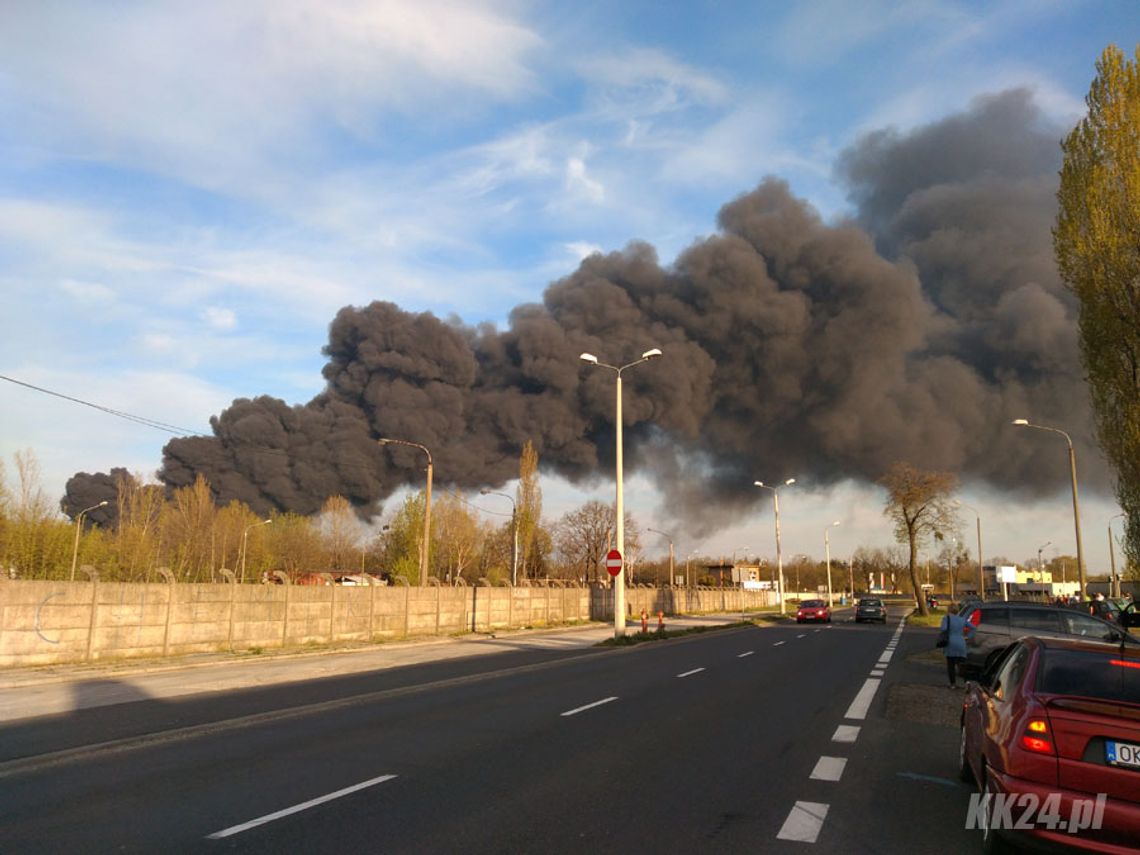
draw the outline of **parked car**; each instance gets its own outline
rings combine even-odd
[[[865,621],[878,621],[885,624],[887,617],[887,609],[882,600],[877,598],[864,597],[859,599],[855,612],[855,620],[857,623]]]
[[[1133,851],[1140,838],[1140,649],[1096,641],[1026,638],[1012,644],[980,681],[968,683],[961,719],[959,774],[964,781],[974,780],[981,791],[983,850],[993,851],[1014,834],[1025,843],[1106,852]]]
[[[796,619],[798,624],[807,621],[819,621],[831,623],[831,611],[826,601],[819,599],[814,599],[801,602],[797,610]]]
[[[1105,599],[1095,600],[1095,599],[1088,602],[1088,610],[1090,614],[1116,623],[1120,623],[1121,609],[1113,599]]]
[[[977,603],[966,608],[961,614],[974,628],[966,637],[967,658],[959,667],[960,673],[967,678],[980,675],[999,653],[1018,638],[1030,635],[1053,638],[1081,638],[1140,646],[1140,638],[1130,635],[1118,625],[1070,607],[1007,601]]]

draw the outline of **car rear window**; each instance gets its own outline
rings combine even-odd
[[[1060,626],[1056,612],[1049,609],[1035,609],[1011,607],[1009,612],[1010,616],[1010,626],[1019,630],[1040,631],[1055,633],[1060,632]]]
[[[1042,667],[1038,668],[1037,691],[1042,693],[1080,696],[1104,700],[1140,703],[1140,659],[1121,656],[1119,650],[1101,652],[1048,649],[1043,652]]]
[[[820,600],[810,600],[804,601],[801,605],[801,607],[813,608],[817,608],[821,607],[825,605],[824,601]]]
[[[970,621],[976,625],[996,625],[1002,627],[1008,627],[1009,623],[1009,606],[986,606],[984,607],[979,607],[975,613],[970,615]],[[974,620],[974,614],[979,615],[980,619]]]
[[[877,607],[881,606],[881,601],[876,599],[864,599],[859,601],[860,606]]]

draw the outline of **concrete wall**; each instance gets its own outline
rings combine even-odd
[[[72,582],[0,580],[0,667],[20,666],[282,647],[559,624],[576,621],[613,619],[613,591],[605,588],[565,587],[442,587],[326,586]],[[699,590],[632,588],[626,590],[629,615],[664,613],[734,611],[767,605],[768,593],[724,589]]]

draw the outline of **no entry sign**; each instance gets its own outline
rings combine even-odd
[[[613,549],[607,553],[606,560],[606,567],[609,574],[613,577],[618,576],[622,569],[622,557],[620,551]]]

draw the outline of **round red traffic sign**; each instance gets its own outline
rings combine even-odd
[[[620,552],[616,549],[612,549],[607,553],[606,560],[606,567],[609,574],[613,577],[618,576],[622,569],[622,557]]]

